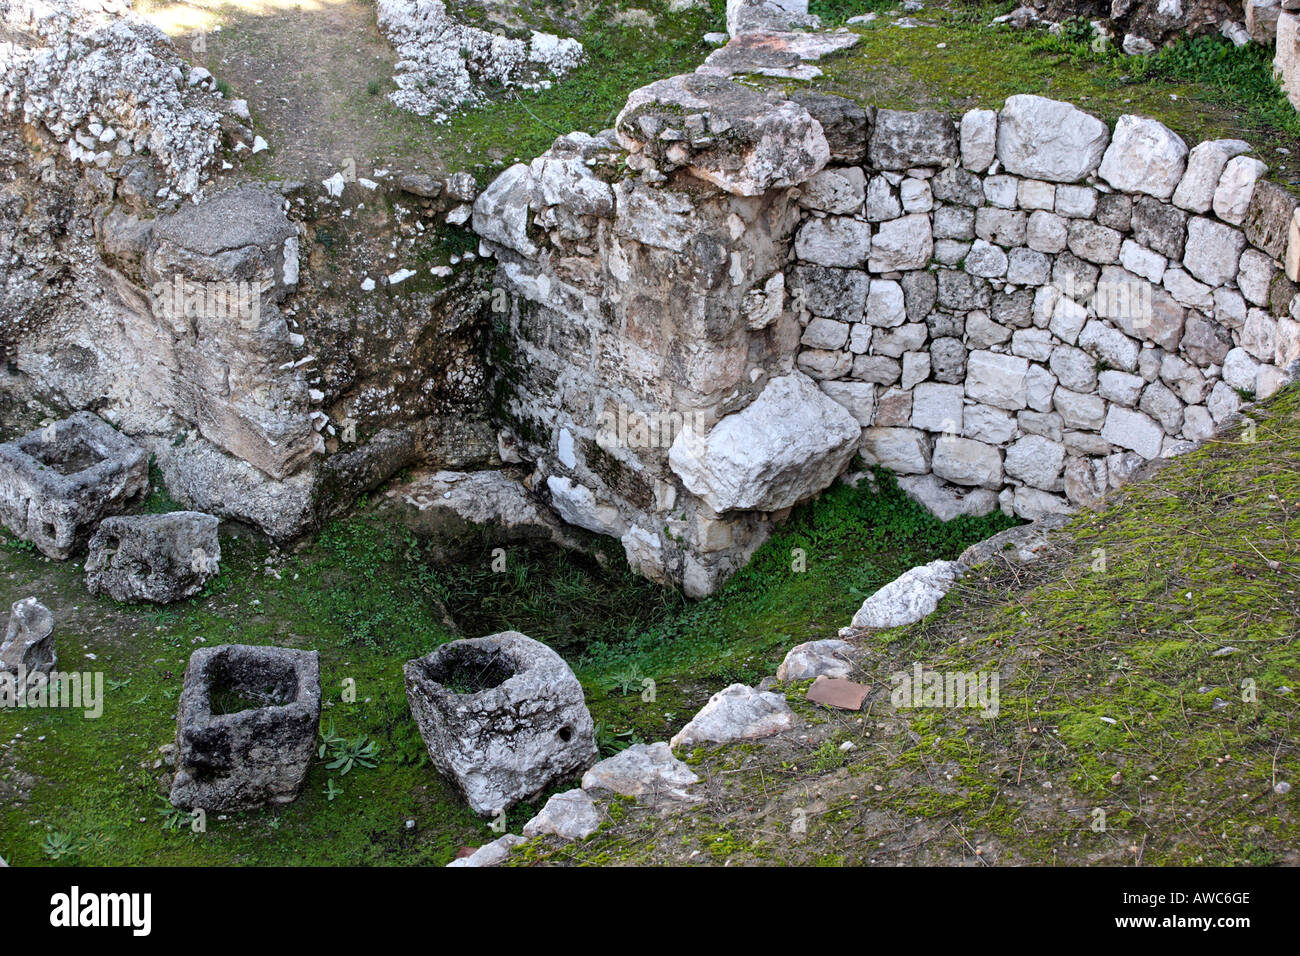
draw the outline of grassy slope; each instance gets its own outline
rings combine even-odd
[[[559,647],[576,665],[596,718],[622,739],[663,739],[682,725],[710,693],[731,680],[755,680],[772,671],[785,646],[836,629],[866,594],[914,563],[947,555],[1005,525],[1001,516],[943,526],[892,489],[880,494],[837,486],[817,504],[802,509],[720,596],[692,606],[626,573],[556,552],[511,553],[508,574],[491,573],[486,550],[481,563],[438,569],[425,562],[420,544],[365,514],[337,524],[297,555],[272,554],[257,540],[226,538],[222,574],[207,595],[164,609],[124,607],[86,595],[75,565],[48,562],[10,538],[0,557],[5,602],[34,592],[56,612],[60,665],[102,668],[113,685],[101,720],[66,712],[0,712],[0,855],[18,865],[50,862],[42,843],[53,833],[74,849],[57,859],[76,863],[445,863],[461,845],[492,838],[427,765],[405,703],[401,664],[449,638],[441,607],[447,606],[467,637],[514,627]],[[171,739],[181,675],[192,647],[234,641],[318,648],[328,708],[322,722],[348,738],[364,734],[380,745],[380,766],[340,775],[315,762],[302,797],[290,807],[210,820],[205,836],[165,830],[157,749]],[[658,682],[655,706],[640,703],[643,678]],[[794,547],[807,552],[807,572],[789,571]],[[356,680],[358,703],[340,701],[345,678]],[[521,805],[508,818],[516,830],[535,810]],[[323,791],[330,777],[344,792],[331,802]]]
[[[1234,429],[1127,489],[1103,509],[1076,517],[1047,556],[1026,569],[992,561],[967,577],[927,622],[869,638],[865,680],[874,687],[866,717],[816,710],[802,702],[802,685],[789,691],[809,723],[787,739],[691,754],[706,777],[707,803],[666,823],[625,805],[606,831],[552,859],[603,862],[706,861],[816,863],[1260,864],[1300,862],[1300,796],[1286,786],[1300,779],[1300,388],[1294,386],[1250,413],[1255,432]],[[996,670],[1001,676],[999,715],[991,721],[964,710],[897,710],[889,703],[890,675],[917,662],[937,670]],[[806,817],[806,835],[791,832],[800,813]],[[549,851],[539,843],[529,858],[548,858]]]

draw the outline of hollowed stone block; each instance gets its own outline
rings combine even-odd
[[[180,511],[163,514],[111,517],[104,520],[91,540],[85,568],[87,586],[92,593],[109,595],[117,601],[167,603],[195,595],[218,572],[221,553],[218,535],[219,520],[214,516],[194,511]]]
[[[11,532],[32,543],[47,557],[64,560],[86,543],[102,517],[121,511],[130,500],[144,494],[148,486],[147,455],[143,448],[90,412],[78,412],[66,419],[38,429],[11,442],[0,444],[0,520]]]
[[[319,658],[317,652],[271,647],[225,645],[197,650],[189,660],[179,705],[176,751],[177,767],[169,798],[174,806],[215,811],[236,811],[290,802],[298,796],[308,771],[318,731],[321,705]]]
[[[517,632],[505,632],[482,638],[451,642],[404,666],[408,700],[433,764],[461,791],[472,810],[483,816],[492,815],[589,766],[597,756],[593,724],[579,683],[569,666],[550,648]]]

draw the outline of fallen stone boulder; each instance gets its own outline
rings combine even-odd
[[[636,168],[654,167],[661,175],[682,168],[734,195],[758,196],[770,189],[798,185],[813,176],[828,162],[831,152],[822,128],[802,106],[775,96],[764,94],[724,78],[699,74],[689,74],[655,82],[632,93],[614,126],[619,142],[631,155],[628,164]]]
[[[1036,561],[1049,544],[1048,533],[1064,526],[1071,519],[1067,514],[1046,515],[1034,522],[1005,530],[966,548],[958,558],[958,563],[967,568],[972,568],[996,559],[1016,564],[1027,564]]]
[[[776,676],[779,681],[792,681],[813,679],[820,676],[831,678],[848,678],[853,670],[853,664],[843,656],[854,647],[846,641],[832,639],[807,642],[796,646],[789,651],[778,669]]]
[[[103,520],[91,541],[85,568],[87,586],[90,591],[123,602],[171,603],[197,594],[205,584],[219,573],[221,550],[217,532],[219,521],[215,516],[193,511],[181,511],[164,514],[114,517]]]
[[[653,744],[636,744],[595,764],[583,776],[581,786],[585,791],[607,791],[644,800],[651,800],[660,797],[683,801],[697,800],[683,789],[698,782],[699,778],[687,765],[673,754],[669,743],[661,741]]]
[[[25,686],[35,674],[49,674],[56,666],[57,658],[53,636],[53,618],[51,612],[34,597],[29,597],[13,603],[4,638],[0,645],[0,671],[15,675]]]
[[[727,77],[739,74],[756,74],[788,79],[810,80],[822,75],[822,70],[812,64],[825,56],[850,48],[859,42],[859,36],[846,32],[825,33],[787,32],[745,32],[710,54],[696,72],[700,74]],[[825,131],[829,141],[831,132]],[[796,95],[795,102],[802,102]]]
[[[808,0],[726,0],[726,20],[727,32],[734,38],[753,32],[766,33],[783,31],[799,28],[816,28],[821,22],[817,16],[808,14]]]
[[[691,492],[699,496],[717,513],[738,510],[773,511],[792,506],[829,486],[855,453],[862,431],[856,419],[840,404],[823,393],[809,377],[797,372],[770,381],[760,396],[742,410],[721,419],[705,437],[697,436],[689,426],[679,432],[669,451],[669,465]]]
[[[851,630],[892,628],[907,625],[923,619],[934,611],[942,598],[960,577],[964,569],[960,562],[937,560],[908,571],[867,598],[852,620]]]
[[[591,835],[599,828],[603,816],[591,798],[584,789],[576,788],[552,796],[539,813],[525,824],[522,831],[525,838],[531,838],[545,834],[555,835],[565,840],[579,840]]]
[[[482,638],[448,642],[423,658],[408,662],[404,669],[408,702],[434,766],[455,785],[475,813],[485,816],[497,814],[554,783],[589,766],[597,757],[593,725],[581,687],[569,666],[551,648],[518,632],[508,631]]]
[[[671,748],[686,747],[702,743],[725,743],[735,740],[767,737],[789,729],[794,725],[795,717],[782,694],[763,692],[738,682],[713,695],[703,708],[670,741]]]
[[[506,861],[514,847],[527,841],[525,838],[514,834],[506,834],[483,846],[479,847],[467,856],[456,859],[446,865],[450,867],[470,867],[475,868],[496,866]]]
[[[174,806],[209,811],[239,811],[292,802],[300,794],[315,748],[321,709],[319,655],[314,651],[233,644],[195,650],[187,668],[178,710],[175,774],[169,798]]]
[[[79,411],[68,418],[34,430],[12,442],[0,444],[0,521],[15,535],[34,544],[45,556],[64,560],[86,543],[101,518],[118,512],[144,493],[148,485],[148,458],[145,450],[95,415]]]

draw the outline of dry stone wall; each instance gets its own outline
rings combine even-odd
[[[1293,199],[1261,178],[1267,170],[1240,141],[1207,141],[1192,148],[1154,119],[1122,116],[1114,129],[1071,106],[1032,96],[1013,96],[1000,112],[972,110],[957,121],[938,114],[877,113],[867,167],[826,168],[802,186],[799,204],[808,211],[795,236],[795,263],[787,278],[804,326],[797,366],[853,411],[864,426],[863,456],[906,476],[904,485],[944,517],[1002,509],[1029,520],[1093,501],[1148,459],[1177,454],[1210,436],[1247,398],[1271,396],[1300,352],[1299,328],[1290,309],[1296,289],[1283,269]]]
[[[513,422],[502,447],[536,465],[535,481],[569,522],[621,538],[633,567],[700,596],[743,563],[789,507],[818,493],[848,466],[854,452],[899,474],[906,490],[943,518],[1001,509],[1030,520],[1093,502],[1149,459],[1180,454],[1227,422],[1245,401],[1274,394],[1300,357],[1294,199],[1270,182],[1245,142],[1222,140],[1193,146],[1154,120],[1125,115],[1114,128],[1068,104],[1027,95],[961,116],[865,110],[837,97],[802,96],[797,103],[697,73],[634,92],[612,135],[564,137],[531,165],[515,165],[485,191],[475,208],[474,225],[495,255],[518,355],[505,403]]]

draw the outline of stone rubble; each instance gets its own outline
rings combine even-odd
[[[703,743],[720,744],[740,739],[764,738],[792,728],[796,719],[782,695],[776,693],[759,691],[738,682],[713,695],[703,708],[669,742],[671,748],[688,747]]]
[[[685,788],[699,782],[699,777],[682,761],[674,755],[668,742],[661,741],[653,744],[635,744],[595,764],[582,777],[581,788],[585,791],[606,791],[635,798],[644,802],[653,802],[662,799],[690,802],[699,799],[687,793]]]
[[[550,798],[540,812],[525,824],[522,831],[524,837],[529,839],[544,834],[550,834],[569,841],[585,839],[598,829],[602,821],[602,814],[585,790],[578,788],[556,794]]]
[[[869,629],[886,629],[914,623],[933,613],[939,602],[962,575],[965,567],[955,561],[937,560],[910,570],[870,595],[853,617],[848,632]]]
[[[483,89],[490,84],[527,89],[544,88],[582,63],[585,55],[580,41],[533,30],[528,41],[498,35],[490,31],[458,23],[448,14],[444,0],[378,0],[378,24],[398,52],[396,90],[389,97],[394,104],[422,116],[431,116],[435,122],[445,122],[457,108],[478,103],[484,98]]]
[[[18,42],[0,44],[0,102],[9,115],[21,115],[24,122],[42,125],[74,162],[95,168],[119,167],[133,156],[148,155],[163,178],[160,188],[173,199],[197,194],[222,144],[222,118],[230,114],[231,105],[221,100],[212,77],[190,71],[163,33],[137,16],[121,0],[11,0],[2,7],[5,26],[18,32]]]
[[[806,642],[790,649],[776,672],[777,679],[784,682],[814,679],[820,676],[831,678],[848,678],[854,671],[854,665],[846,656],[854,647],[846,641],[832,639]]]

